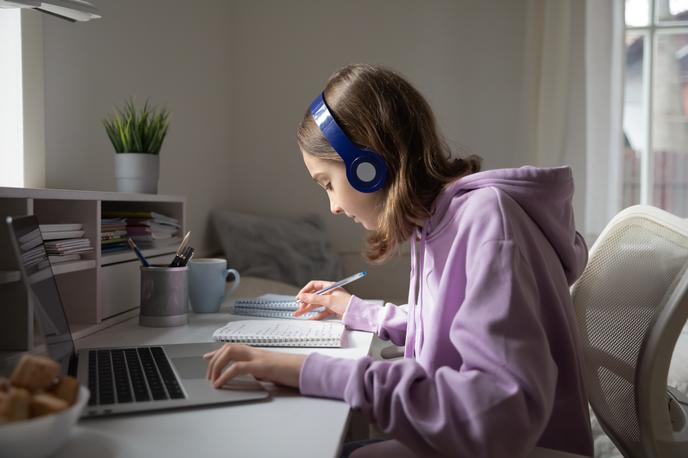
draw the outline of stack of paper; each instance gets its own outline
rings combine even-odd
[[[126,222],[126,218],[101,218],[101,252],[103,253],[128,249],[127,239]]]
[[[90,244],[90,240],[87,238],[80,238],[78,239],[70,239],[50,241],[46,241],[45,244],[46,250],[49,256],[62,256],[74,254],[81,254],[93,251],[93,248]]]
[[[149,248],[176,244],[180,242],[180,231],[181,227],[177,219],[156,212],[136,211],[104,211],[103,216],[122,219],[125,223],[126,237],[130,237],[140,248]]]
[[[78,238],[84,235],[81,224],[44,224],[39,226],[40,231],[44,240],[52,240],[70,238]]]
[[[89,238],[82,238],[85,232],[82,228],[82,225],[77,223],[69,224],[45,224],[39,225],[39,229],[44,242],[45,251],[49,257],[51,263],[55,264],[60,262],[73,261],[81,259],[81,255],[94,251]]]

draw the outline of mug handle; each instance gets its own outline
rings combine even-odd
[[[240,283],[240,276],[239,272],[235,269],[227,269],[226,273],[225,274],[225,282],[227,278],[227,277],[230,273],[233,274],[234,278],[234,283],[231,289],[225,293],[225,296],[230,296],[238,287]]]

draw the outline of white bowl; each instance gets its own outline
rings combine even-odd
[[[0,458],[19,458],[28,457],[37,458],[49,456],[54,453],[65,443],[88,401],[90,394],[86,387],[80,386],[77,402],[69,408],[58,413],[0,425]]]

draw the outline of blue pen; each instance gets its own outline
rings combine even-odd
[[[133,249],[135,253],[140,260],[144,267],[150,267],[150,264],[141,252],[137,246],[131,238],[129,238],[128,241],[129,246]]]
[[[365,271],[363,271],[341,280],[325,288],[318,291],[313,294],[321,295],[326,293],[334,289],[341,287],[359,279],[364,277],[368,273]],[[303,302],[297,299],[296,303],[297,302]]]

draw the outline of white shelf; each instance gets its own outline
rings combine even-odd
[[[101,266],[135,260],[139,260],[131,250],[127,250],[125,251],[120,251],[101,255],[100,262]],[[162,247],[145,249],[141,250],[143,255],[147,258],[168,254],[175,253],[178,245],[176,244]]]
[[[55,264],[53,262],[52,267],[54,275],[58,275],[90,269],[95,268],[96,264],[95,260],[81,259],[83,260],[75,261],[63,262]]]
[[[48,266],[30,275],[29,276],[32,283],[42,281],[48,279],[52,275],[56,276],[68,273],[81,271],[91,269],[95,267],[95,260],[82,260],[78,261],[59,263],[52,266],[52,274]]]
[[[21,277],[21,273],[19,271],[13,270],[15,271],[0,271],[0,284],[4,284],[17,282],[20,281]]]
[[[182,202],[186,199],[181,196],[154,194],[128,193],[101,191],[65,190],[66,189],[32,188],[0,187],[0,197],[4,198],[27,199],[49,199],[72,200],[88,200],[138,202],[146,203],[155,202]]]
[[[54,264],[53,269],[63,303],[76,337],[88,334],[99,328],[137,314],[138,308],[131,309],[138,303],[140,284],[139,262],[134,253],[130,250],[103,254],[100,250],[102,214],[108,211],[150,211],[164,214],[178,220],[183,234],[186,219],[185,198],[181,196],[69,190],[14,188],[0,187],[0,222],[5,216],[36,215],[40,224],[57,224],[70,223],[81,224],[85,237],[91,240],[95,252],[87,255],[82,260]],[[31,350],[34,345],[32,324],[34,319],[32,303],[19,282],[20,278],[9,239],[0,232],[0,294],[2,305],[0,313],[0,350]],[[169,263],[178,246],[178,242],[161,247],[144,249],[142,253],[154,263]],[[32,273],[36,278],[50,275],[49,271]]]

